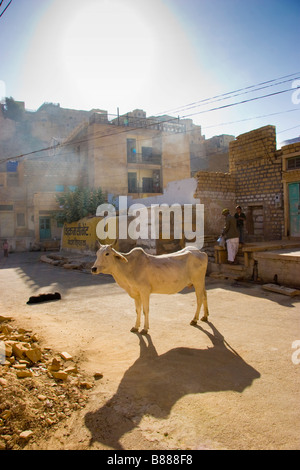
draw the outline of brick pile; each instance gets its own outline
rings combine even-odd
[[[46,432],[55,429],[61,420],[68,418],[73,412],[86,406],[89,391],[95,384],[94,380],[102,378],[102,373],[94,373],[94,378],[86,377],[79,371],[77,362],[68,352],[64,351],[57,353],[47,346],[43,348],[39,345],[38,336],[31,331],[15,326],[12,318],[0,316],[0,346],[5,349],[5,358],[0,354],[1,361],[0,366],[0,450],[16,450],[24,448],[29,443],[38,443],[39,439],[43,439]]]

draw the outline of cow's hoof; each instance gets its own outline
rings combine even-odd
[[[135,333],[138,332],[138,328],[134,327],[132,327],[130,331]]]
[[[201,318],[201,321],[206,322],[208,322],[208,318],[204,316]]]
[[[193,320],[190,322],[190,325],[195,326],[197,323],[197,321]]]
[[[142,329],[140,333],[140,334],[145,335],[149,334],[148,333],[148,330],[144,329]]]

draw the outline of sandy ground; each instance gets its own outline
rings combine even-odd
[[[28,442],[26,449],[118,449],[135,450],[152,449],[300,449],[300,366],[292,362],[293,342],[300,339],[300,297],[293,298],[265,291],[259,285],[207,279],[209,322],[192,327],[188,324],[193,317],[196,304],[194,290],[188,289],[173,296],[153,295],[150,302],[150,329],[147,337],[129,332],[135,321],[134,302],[108,275],[93,276],[79,271],[71,271],[39,262],[40,253],[13,254],[6,260],[0,259],[0,315],[12,316],[15,322],[23,327],[33,329],[39,336],[41,345],[69,352],[89,377],[101,371],[103,379],[95,381],[85,408],[77,411],[42,437]],[[29,295],[56,291],[61,293],[63,300],[34,305],[26,305]]]

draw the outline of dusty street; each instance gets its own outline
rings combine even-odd
[[[30,441],[27,449],[278,449],[300,449],[300,366],[292,362],[293,342],[300,339],[300,296],[293,298],[265,291],[257,285],[207,279],[209,323],[200,322],[195,328],[189,325],[194,313],[196,302],[194,291],[190,289],[172,296],[152,295],[150,302],[150,335],[143,336],[129,332],[135,321],[134,301],[107,275],[94,276],[80,271],[71,271],[39,262],[40,253],[11,254],[6,262],[0,257],[0,315],[10,315],[20,326],[34,330],[39,336],[41,345],[70,352],[89,377],[100,371],[104,378],[95,382],[86,407],[73,413],[68,420],[50,430],[43,439]],[[29,305],[25,304],[30,295],[59,291],[63,297],[60,301]]]

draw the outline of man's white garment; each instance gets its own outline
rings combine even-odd
[[[236,255],[238,251],[239,245],[239,238],[231,238],[227,240],[226,239],[228,256],[228,261],[233,262],[235,259]]]

